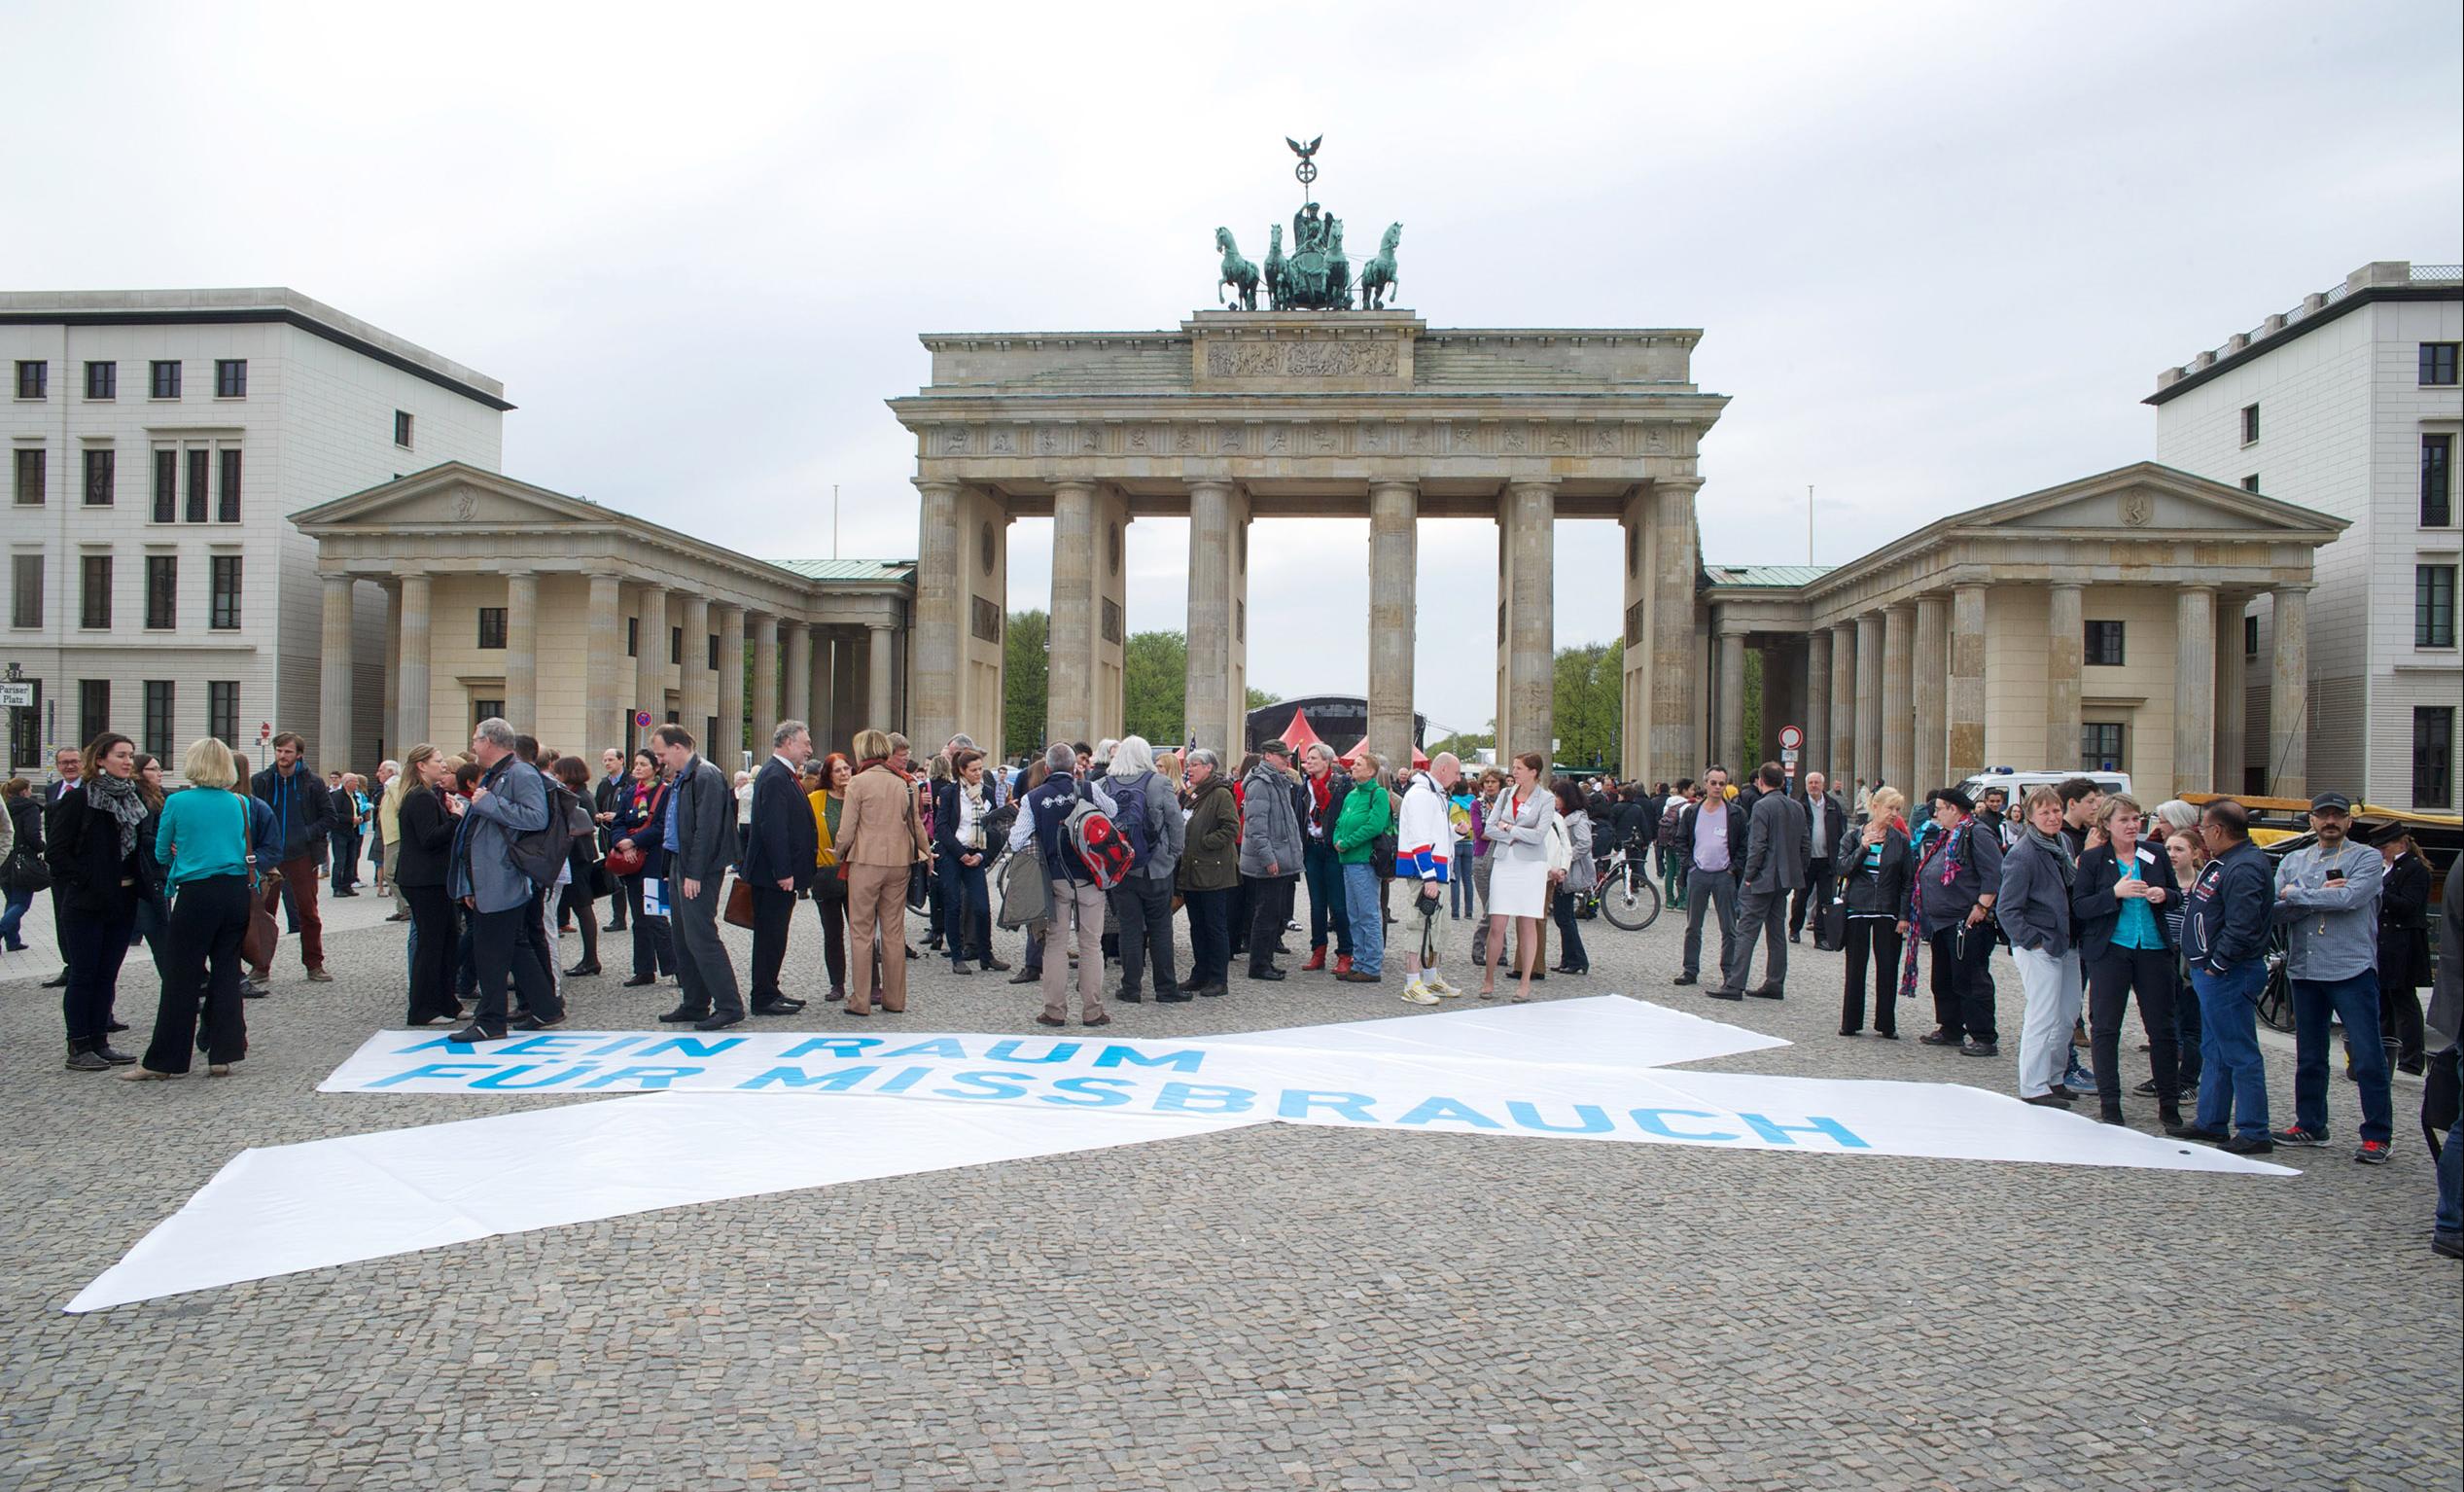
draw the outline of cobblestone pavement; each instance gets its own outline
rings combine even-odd
[[[2305,1175],[2271,1179],[1278,1126],[769,1196],[522,1234],[70,1317],[58,1307],[241,1149],[571,1100],[314,1094],[313,1083],[402,1008],[402,929],[378,924],[332,940],[333,985],[303,983],[295,953],[250,1014],[256,1053],[235,1079],[136,1086],[60,1071],[57,1002],[22,965],[0,981],[0,1486],[563,1488],[971,1487],[1373,1488],[2436,1488],[2459,1482],[2459,1273],[2426,1248],[2434,1181],[2403,1087],[2396,1162],[2371,1171],[2338,1149],[2291,1157]],[[1742,1070],[2010,1085],[2012,1065],[1837,1034],[1838,958],[1799,948],[1787,1002],[1720,1006],[1670,986],[1680,929],[1668,917],[1641,935],[1592,926],[1594,977],[1550,978],[1547,997],[1624,991],[1778,1033],[1798,1044],[1708,1064]],[[1301,975],[1214,1001],[1120,1007],[1115,1035],[1192,1034],[1411,1013],[1384,991]],[[909,1025],[1032,1033],[1036,993],[921,961]],[[673,989],[619,990],[614,976],[570,982],[579,1025],[649,1029]],[[141,953],[124,978],[121,1012],[145,1035],[155,984]],[[790,982],[818,996],[821,940],[801,923]],[[841,1031],[852,1024],[818,1000],[782,1028]],[[2275,1113],[2290,1116],[2290,1061],[2270,1053]],[[2349,1140],[2358,1107],[2340,1083],[2333,1124]],[[2003,1023],[2016,1030],[2017,981],[2003,972]]]

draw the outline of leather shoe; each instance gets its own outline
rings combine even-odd
[[[1952,1034],[1941,1028],[1937,1028],[1918,1039],[1922,1045],[1956,1048],[1962,1045],[1963,1040],[1961,1036]]]
[[[804,1008],[804,1002],[784,998],[752,1006],[752,1012],[757,1015],[775,1016],[794,1015]]]
[[[713,1031],[722,1030],[742,1023],[746,1017],[741,1012],[715,1012],[694,1022],[694,1029],[701,1031]]]
[[[43,981],[39,988],[64,988],[68,982],[68,972],[64,969],[59,975],[50,979]]]
[[[1267,981],[1283,981],[1288,977],[1286,971],[1277,968],[1270,967],[1263,969],[1255,969],[1249,971],[1247,977],[1252,980]]]
[[[1721,988],[1713,988],[1704,992],[1709,998],[1742,1003],[1744,997],[1743,991],[1734,991]]]
[[[475,1022],[452,1033],[445,1039],[458,1045],[471,1045],[505,1040],[507,1032],[490,1032]]]
[[[523,1031],[536,1031],[551,1029],[566,1023],[567,1016],[560,1014],[552,1019],[543,1019],[533,1014],[526,1013],[510,1021],[508,1029]]]
[[[579,964],[564,971],[565,976],[569,977],[595,977],[603,974],[603,969],[598,963],[588,963]]]
[[[1222,997],[1228,994],[1228,988],[1224,983],[1216,982],[1198,987],[1193,993],[1198,996],[1211,998]]]
[[[1114,1000],[1119,1003],[1143,1003],[1144,995],[1141,989],[1124,986],[1114,992]]]
[[[2069,1109],[2072,1100],[2050,1090],[2046,1093],[2034,1095],[2021,1095],[2022,1101],[2029,1105]]]
[[[1111,1017],[1108,1014],[1101,1014],[1091,1019],[1082,1019],[1081,1027],[1088,1028],[1107,1026],[1111,1023]]]
[[[1007,961],[997,958],[986,958],[979,961],[980,967],[986,971],[1004,973],[1011,971],[1012,965]]]
[[[1194,998],[1193,993],[1180,989],[1177,985],[1174,990],[1167,992],[1159,991],[1156,996],[1157,1003],[1190,1003]]]
[[[1040,982],[1040,972],[1022,969],[1011,976],[1007,982],[1011,984],[1027,984]]]
[[[1035,1017],[1037,1024],[1048,1027],[1063,1027],[1067,1025],[1066,1019],[1054,1018],[1040,1013]]]
[[[1767,985],[1756,987],[1747,991],[1752,997],[1776,1000],[1784,999],[1784,991],[1777,987]]]
[[[106,1029],[107,1034],[119,1034],[126,1032],[131,1028],[126,1024],[114,1019],[107,1022]]]
[[[674,1024],[695,1023],[708,1017],[710,1011],[680,1007],[656,1017],[661,1023]]]
[[[621,987],[644,987],[651,985],[657,982],[655,977],[651,975],[635,975],[622,981]]]
[[[1677,986],[1691,986],[1698,982],[1697,977],[1690,974],[1681,974],[1672,979],[1672,984]]]
[[[843,1002],[847,996],[843,985],[832,985],[827,993],[824,1000],[828,1003],[836,1003]]]

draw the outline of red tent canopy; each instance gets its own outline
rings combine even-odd
[[[1304,712],[1296,707],[1290,722],[1281,736],[1296,758],[1309,745],[1321,744],[1321,739],[1306,721]]]
[[[1349,751],[1343,754],[1338,760],[1348,767],[1368,745],[1365,736]],[[1412,765],[1414,769],[1426,769],[1429,765],[1429,760],[1420,747],[1414,746]]]

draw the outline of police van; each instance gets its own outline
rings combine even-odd
[[[2106,795],[2131,795],[2131,780],[2128,773],[2105,769],[2086,770],[2021,770],[2001,765],[1965,779],[1959,786],[1971,802],[1978,802],[1986,791],[1997,788],[2006,794],[2008,810],[2016,814],[2028,793],[2041,786],[2055,787],[2075,777],[2087,777]]]

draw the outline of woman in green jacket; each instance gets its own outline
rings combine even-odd
[[[1394,819],[1389,795],[1375,784],[1381,763],[1374,754],[1362,749],[1349,766],[1355,789],[1345,796],[1334,834],[1335,848],[1343,878],[1354,944],[1352,968],[1336,977],[1342,981],[1375,983],[1382,979],[1385,928],[1376,860],[1377,844],[1393,830]]]

